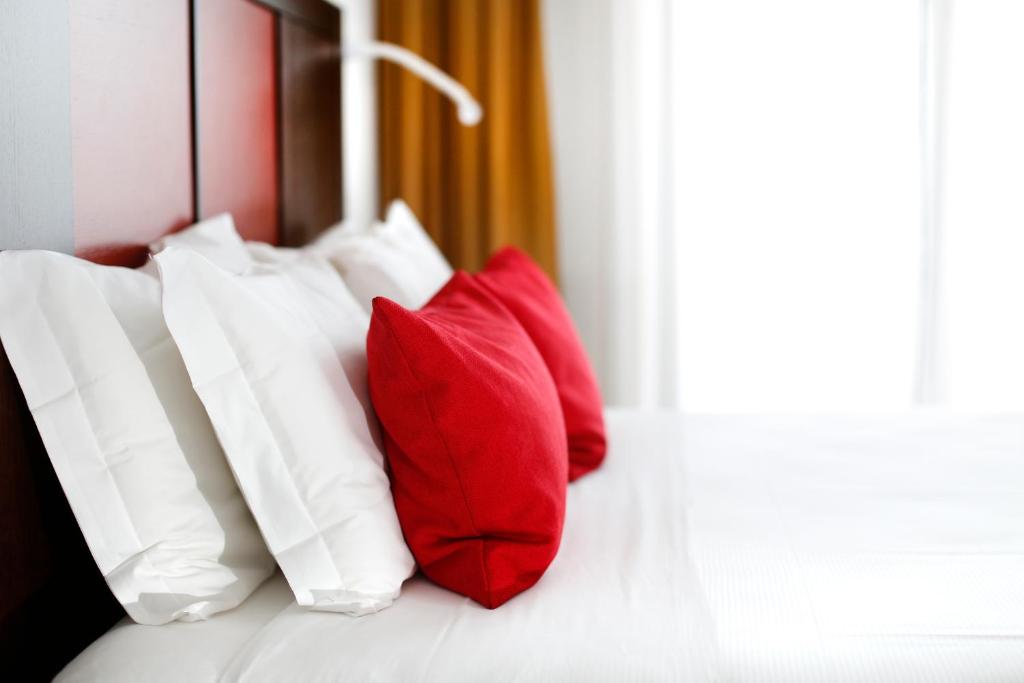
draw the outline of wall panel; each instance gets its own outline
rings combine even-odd
[[[71,114],[75,253],[102,263],[137,264],[145,260],[145,245],[153,239],[192,222],[191,123],[191,83],[189,45],[189,0],[75,0],[70,6]]]
[[[340,219],[342,207],[340,61],[338,41],[297,23],[281,22],[280,28],[282,191],[283,214],[282,239],[290,244],[306,243],[321,230]]]
[[[276,22],[274,14],[268,9],[245,0],[196,0],[195,16],[196,59],[198,208],[201,219],[229,210],[234,216],[236,225],[248,239],[277,242],[280,223],[280,193],[278,169],[278,129],[276,63]]]

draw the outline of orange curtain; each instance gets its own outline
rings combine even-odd
[[[556,276],[555,234],[551,161],[538,0],[380,0],[378,7],[379,39],[402,45],[425,57],[464,84],[481,103],[485,114],[481,124],[469,129],[458,123],[453,105],[431,88],[393,64],[380,65],[379,110],[380,185],[382,205],[400,197],[409,204],[455,268],[477,270],[495,249],[511,243],[529,252],[552,277]]]

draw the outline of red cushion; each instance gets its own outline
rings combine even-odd
[[[567,475],[566,438],[556,389],[539,353],[512,314],[471,277],[460,271],[420,311],[410,311],[387,299],[375,298],[367,344],[371,398],[382,424],[395,504],[405,537],[422,571],[437,583],[493,609],[537,582],[554,557],[559,545],[564,518]]]
[[[574,480],[599,466],[606,455],[606,440],[603,416],[603,403],[595,376],[572,320],[555,286],[529,256],[515,248],[507,247],[493,255],[477,279],[513,313],[537,347],[555,382],[564,416],[568,440],[569,478]]]

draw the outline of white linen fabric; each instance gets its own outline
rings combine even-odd
[[[188,375],[161,316],[159,281],[136,270],[98,265],[60,254],[38,251],[0,252],[0,334],[52,463],[93,556],[112,591],[134,620],[145,625],[204,618],[240,604],[273,570],[273,564],[232,477],[208,419],[189,382]]]
[[[360,401],[373,438],[379,443],[379,425],[372,408],[367,385],[366,337],[369,325],[369,314],[359,305],[334,268],[320,255],[310,249],[279,247],[259,242],[246,242],[237,231],[230,214],[222,214],[150,244],[151,253],[156,254],[169,247],[184,248],[200,254],[219,267],[233,274],[242,275],[261,263],[275,266],[301,293],[306,308],[327,337],[341,362],[349,382]]]
[[[222,213],[193,225],[181,231],[167,235],[149,245],[150,253],[156,254],[171,246],[189,249],[200,253],[220,267],[233,273],[244,273],[252,264],[245,242],[237,230],[231,215],[227,213]]]
[[[684,424],[682,454],[688,461],[693,556],[714,617],[724,680],[851,683],[867,681],[1024,681],[1024,416],[958,416],[940,412],[869,418],[835,417],[703,417]]]
[[[1024,417],[906,415],[883,418],[683,416],[668,412],[608,411],[611,456],[602,468],[569,487],[562,549],[539,584],[493,612],[415,577],[393,609],[360,620],[285,608],[233,653],[229,664],[203,680],[556,681],[652,680],[765,682],[880,681],[951,683],[972,680],[1009,683],[1024,680],[1024,591]],[[65,670],[68,678],[84,660],[105,680],[124,680],[128,650],[102,650],[108,634]]]
[[[377,296],[384,296],[408,308],[415,309],[421,307],[446,283],[453,273],[452,269],[407,205],[400,200],[394,200],[388,208],[386,219],[383,223],[375,223],[368,231],[360,231],[344,224],[336,225],[326,231],[308,248],[328,259],[340,272],[350,290],[368,313],[372,310],[372,299]]]
[[[360,351],[366,323],[363,313],[345,330],[347,309],[343,284],[324,262],[312,259],[303,275],[269,264],[256,264],[243,275],[230,274],[191,250],[169,248],[155,256],[164,286],[164,315],[241,488],[271,550],[301,606],[360,615],[389,607],[415,566],[401,534],[373,425],[357,392],[365,395],[365,368],[361,374],[363,385],[355,387],[345,375],[346,347],[352,364],[362,363]],[[300,276],[321,286],[315,297],[310,288],[297,285]],[[338,340],[347,334],[349,347]]]
[[[264,243],[248,242],[246,248],[252,267],[261,264],[271,266],[290,280],[295,287],[301,291],[308,311],[335,351],[352,389],[363,406],[367,426],[378,448],[382,449],[379,424],[369,396],[366,342],[370,316],[356,300],[333,266],[321,256],[307,249],[276,247]]]
[[[228,666],[238,650],[283,609],[294,604],[294,597],[282,575],[278,572],[265,582],[238,608],[220,614],[195,628],[198,624],[172,623],[158,629],[139,627],[124,618],[68,666],[54,679],[63,683],[89,683],[127,681],[153,683],[212,682]]]

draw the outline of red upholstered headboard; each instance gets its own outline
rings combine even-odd
[[[16,97],[10,112],[0,103],[0,119],[16,124],[0,134],[0,248],[62,248],[88,259],[112,265],[140,266],[151,240],[221,211],[232,211],[238,228],[247,238],[291,245],[305,242],[341,216],[341,131],[339,11],[324,0],[75,0],[69,3],[17,3],[13,10],[0,9],[0,39],[8,53],[0,61],[0,99]],[[0,657],[11,680],[47,679],[124,614],[95,567],[51,467],[6,356],[0,352],[0,600]]]

